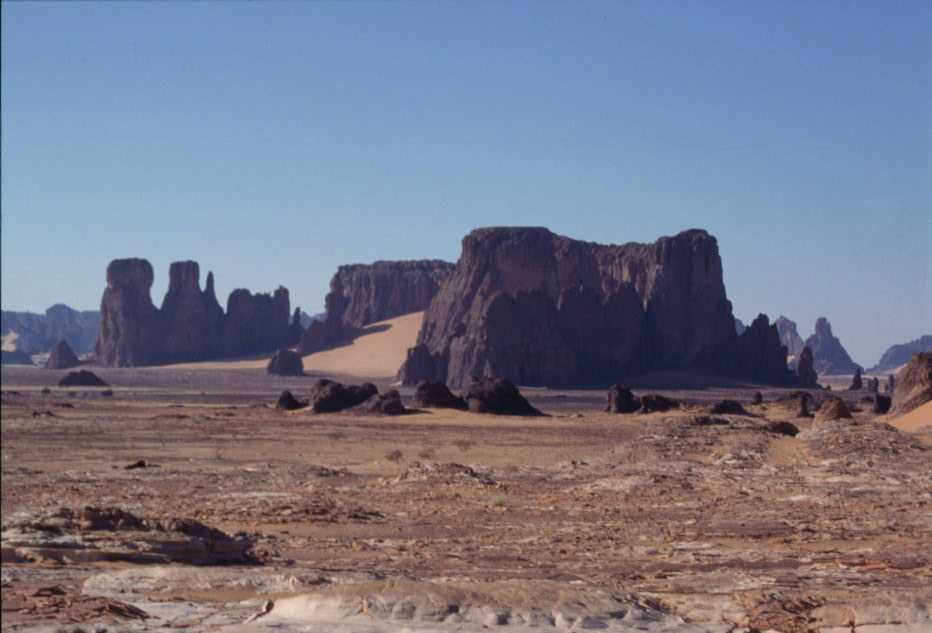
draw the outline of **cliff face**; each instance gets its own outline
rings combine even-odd
[[[812,350],[814,358],[814,367],[819,375],[854,374],[860,367],[851,358],[842,345],[839,339],[833,335],[831,325],[825,317],[819,317],[816,322],[814,334],[805,341],[805,346]]]
[[[441,284],[454,268],[453,264],[437,260],[418,260],[414,261],[380,261],[370,265],[355,264],[339,267],[330,284],[330,290],[325,300],[326,318],[310,324],[301,341],[300,350],[301,354],[309,354],[346,341],[359,329],[367,325],[406,314],[425,310],[436,294]]]
[[[154,276],[149,261],[140,259],[113,260],[108,268],[106,289],[101,302],[102,325],[97,345],[98,364],[115,366],[133,366],[199,360],[264,352],[294,344],[301,332],[291,327],[288,290],[280,288],[272,295],[251,293],[247,290],[235,290],[229,297],[227,314],[223,311],[215,295],[213,274],[209,273],[204,291],[200,288],[198,263],[192,261],[176,262],[171,265],[169,287],[160,310],[151,303],[150,292]]]
[[[476,230],[464,237],[462,256],[426,312],[417,346],[411,349],[399,376],[409,385],[424,380],[445,382],[456,386],[467,384],[472,376],[490,375],[506,377],[518,384],[556,386],[608,384],[651,369],[701,368],[751,377],[780,370],[778,380],[786,380],[785,353],[772,326],[756,322],[739,338],[722,280],[722,267],[715,239],[704,231],[692,230],[648,244],[602,245],[569,239],[542,228],[489,228]]]

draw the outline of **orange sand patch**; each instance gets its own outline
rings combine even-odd
[[[904,432],[914,432],[924,427],[932,427],[932,400],[906,414],[895,419],[890,423],[895,427]]]

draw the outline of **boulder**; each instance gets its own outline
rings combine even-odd
[[[816,414],[815,418],[815,422],[821,422],[852,418],[850,410],[845,401],[840,398],[834,396],[830,396],[823,401]]]
[[[763,403],[763,394],[759,391],[754,394],[752,401],[752,404],[757,405],[759,405]]]
[[[785,354],[777,332],[757,332],[740,344],[730,304],[726,297],[716,239],[703,230],[691,230],[647,244],[602,245],[570,239],[538,227],[499,227],[474,230],[463,239],[461,257],[426,310],[416,346],[410,349],[399,376],[406,385],[425,380],[462,387],[475,375],[504,375],[521,384],[555,387],[606,385],[649,370],[694,369],[768,381],[786,382]]]
[[[637,411],[641,406],[641,400],[635,396],[630,389],[621,385],[615,385],[609,388],[607,395],[607,405],[605,411],[613,413],[632,413]]]
[[[296,410],[304,408],[309,405],[309,401],[302,401],[298,399],[289,391],[285,390],[280,394],[275,407],[280,410]]]
[[[851,384],[848,389],[850,391],[855,391],[863,389],[863,382],[862,378],[861,369],[857,368],[855,371]]]
[[[59,386],[108,386],[108,384],[91,371],[81,369],[77,371],[70,372],[60,379]]]
[[[500,379],[488,377],[473,378],[466,391],[465,396],[469,411],[480,413],[487,413],[504,415],[537,416],[543,415],[523,397],[513,383],[506,379]]]
[[[267,372],[270,375],[287,376],[304,376],[302,357],[295,352],[287,349],[281,349],[272,355],[267,366]]]
[[[717,403],[711,407],[710,412],[713,414],[724,414],[745,415],[749,415],[748,413],[740,403],[734,400],[725,399]]]
[[[434,382],[422,381],[417,384],[414,399],[414,406],[428,408],[448,408],[466,410],[468,407],[465,399],[459,396],[455,396],[445,384]]]
[[[893,412],[899,415],[904,414],[932,400],[932,351],[914,355],[904,368],[897,373],[895,387],[892,402]]]
[[[400,394],[397,390],[392,389],[382,394],[375,394],[356,408],[366,413],[388,415],[401,415],[407,412],[402,402]]]
[[[862,402],[868,405],[872,413],[879,415],[886,414],[890,410],[892,402],[892,398],[888,395],[876,393],[863,397]]]
[[[48,369],[68,369],[78,366],[80,362],[77,356],[70,346],[64,340],[60,340],[51,350],[45,366]]]
[[[679,408],[680,404],[677,400],[657,394],[648,394],[641,397],[641,408],[639,413],[645,414],[655,412],[664,412],[672,409]]]
[[[365,383],[361,385],[345,385],[339,382],[327,381],[319,383],[319,387],[315,388],[311,396],[311,408],[316,413],[337,412],[357,406],[378,393],[377,388],[372,383]]]
[[[850,357],[838,338],[833,335],[831,325],[825,317],[819,317],[816,322],[814,334],[805,340],[805,346],[812,350],[814,357],[814,368],[819,375],[836,375],[853,374],[859,367]]]
[[[786,421],[770,421],[766,423],[766,429],[771,432],[792,437],[795,437],[799,432],[799,428],[795,425]]]
[[[805,346],[801,351],[796,361],[796,381],[799,386],[813,388],[818,387],[818,375],[814,368],[814,357],[811,348]]]

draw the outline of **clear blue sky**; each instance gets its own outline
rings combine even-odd
[[[162,302],[170,261],[192,258],[215,272],[221,302],[235,286],[265,292],[283,283],[306,311],[318,311],[337,264],[424,256],[456,260],[462,235],[481,225],[542,225],[572,237],[603,242],[650,241],[692,226],[706,228],[719,238],[728,292],[737,316],[749,322],[758,312],[794,318],[805,338],[819,315],[827,316],[857,362],[871,365],[887,345],[932,332],[932,6],[931,2],[537,2],[423,3],[2,3],[2,302],[4,309],[41,310],[58,301],[83,309],[98,306],[109,259],[144,256],[156,267],[155,303]]]

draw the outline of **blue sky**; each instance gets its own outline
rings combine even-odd
[[[718,236],[728,294],[740,319],[787,314],[808,336],[818,315],[826,315],[858,363],[872,364],[886,346],[932,332],[932,2],[585,2],[81,3],[2,4],[2,308],[40,310],[57,301],[85,309],[98,306],[109,259],[146,256],[157,270],[153,299],[162,302],[170,261],[192,258],[215,273],[221,302],[235,286],[267,291],[283,283],[306,311],[318,311],[337,264],[428,256],[456,260],[462,235],[481,225],[543,225],[570,237],[603,242],[648,241],[695,226]]]

